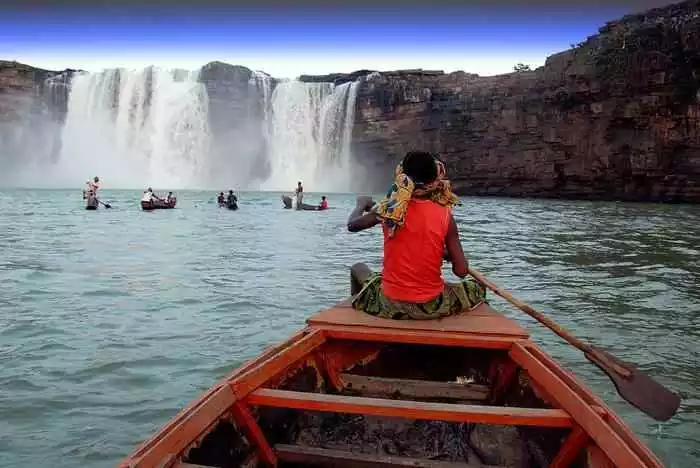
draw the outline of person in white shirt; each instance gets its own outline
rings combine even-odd
[[[91,196],[96,196],[98,189],[100,188],[99,183],[99,177],[95,176],[93,180],[88,180],[86,183],[86,189],[83,190],[83,198],[86,199]]]
[[[142,197],[141,201],[146,202],[151,202],[153,201],[155,197],[153,193],[152,188],[149,187],[144,193]]]

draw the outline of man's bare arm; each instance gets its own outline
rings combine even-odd
[[[446,240],[446,256],[452,264],[452,270],[455,275],[461,278],[468,276],[468,264],[467,259],[463,251],[456,223],[453,217],[451,215],[450,218]]]
[[[355,208],[351,213],[348,219],[347,224],[348,231],[353,232],[358,232],[373,227],[381,222],[380,218],[374,213],[370,211],[374,203],[370,197],[357,197],[357,204]]]

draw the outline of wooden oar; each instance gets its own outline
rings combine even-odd
[[[665,421],[669,419],[677,412],[681,400],[680,395],[668,389],[632,365],[618,359],[603,349],[585,343],[557,324],[549,318],[529,305],[519,300],[492,282],[475,269],[469,267],[469,272],[477,281],[496,294],[503,298],[547,327],[575,347],[584,352],[585,357],[596,365],[610,377],[620,395],[631,404],[656,420]]]

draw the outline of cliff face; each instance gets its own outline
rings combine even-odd
[[[52,158],[57,156],[60,149],[60,129],[67,110],[68,84],[73,71],[55,72],[44,70],[13,62],[0,61],[0,159],[3,163],[4,173],[9,174],[12,167],[33,154],[47,155]]]
[[[266,75],[254,74],[249,68],[218,62],[211,62],[201,69],[199,80],[205,85],[208,97],[208,118],[213,139],[212,146],[212,156],[215,160],[212,179],[229,180],[234,173],[245,174],[248,179],[253,180],[264,178],[270,171],[266,156],[267,144],[264,132],[265,102],[265,93],[271,92],[275,80]],[[231,161],[232,148],[236,149],[237,161]]]
[[[554,197],[685,202],[700,202],[700,97],[697,72],[700,68],[700,1],[690,1],[613,21],[576,48],[548,58],[544,68],[494,77],[480,77],[459,72],[447,75],[437,72],[406,71],[370,75],[359,90],[353,150],[361,165],[374,174],[367,189],[383,189],[392,168],[408,149],[424,149],[439,152],[447,163],[455,190],[462,194]]]
[[[604,25],[598,33],[572,49],[549,57],[542,68],[491,77],[435,71],[411,70],[378,73],[363,69],[354,73],[299,77],[301,81],[342,83],[360,79],[353,132],[354,176],[357,190],[385,190],[397,161],[411,148],[439,152],[447,164],[456,192],[463,194],[635,200],[700,203],[700,0],[693,0],[627,17]],[[246,174],[249,181],[264,178],[270,171],[267,153],[270,95],[277,81],[243,67],[214,62],[203,67],[199,76],[208,94],[208,115],[212,140],[212,182],[227,181],[235,174]],[[68,84],[73,71],[51,72],[11,62],[0,62],[0,159],[5,168],[31,154],[55,159],[61,146],[58,134],[66,113]]]

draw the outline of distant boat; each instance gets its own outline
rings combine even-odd
[[[177,197],[171,197],[170,201],[158,200],[154,199],[150,201],[141,201],[141,206],[144,211],[151,211],[157,209],[170,209],[175,208],[177,201]]]
[[[290,196],[282,195],[283,207],[285,209],[293,209],[293,200]],[[318,206],[302,203],[298,209],[308,211],[322,211]]]

